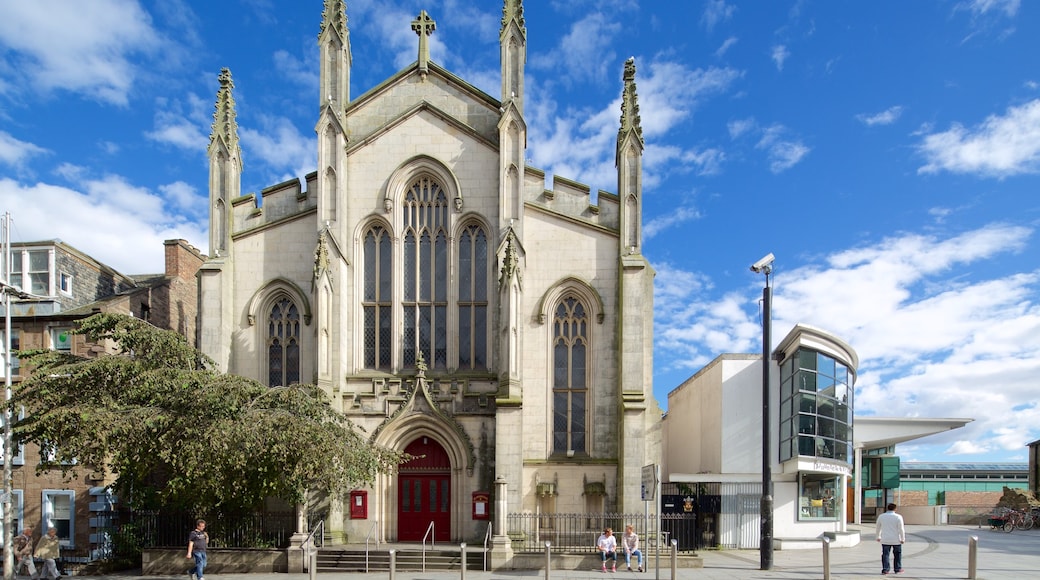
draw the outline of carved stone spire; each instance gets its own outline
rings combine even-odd
[[[634,57],[630,57],[625,63],[623,76],[624,84],[619,133],[617,140],[617,152],[620,156],[622,146],[627,136],[632,135],[637,141],[641,151],[644,145],[635,80],[636,71]]]
[[[510,22],[515,20],[521,31],[526,35],[525,21],[524,21],[522,0],[504,0],[503,15],[501,22],[500,34],[505,31]]]
[[[335,30],[341,38],[348,34],[347,25],[347,19],[345,11],[345,4],[343,0],[324,0],[324,7],[321,26],[320,25],[319,37],[328,29]]]
[[[429,35],[436,29],[436,23],[428,14],[425,10],[422,10],[415,20],[412,21],[411,28],[419,35],[418,63],[420,73],[424,79],[428,71],[428,63],[430,59],[428,40]]]
[[[235,156],[239,154],[239,143],[237,131],[236,110],[232,91],[234,85],[229,68],[222,68],[219,78],[220,86],[217,93],[210,138],[209,153],[214,154],[214,146],[219,140],[227,152]]]

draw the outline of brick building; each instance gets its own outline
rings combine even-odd
[[[186,336],[191,344],[196,344],[197,283],[195,276],[205,257],[183,240],[165,241],[165,271],[160,274],[127,276],[58,240],[49,241],[12,243],[9,284],[31,295],[27,300],[11,299],[12,382],[15,386],[32,371],[16,357],[16,351],[34,349],[63,350],[81,356],[98,357],[111,349],[107,345],[87,343],[84,337],[70,333],[82,319],[99,312],[130,314],[150,322],[157,327],[174,330]],[[18,445],[12,460],[12,517],[16,533],[29,524],[37,537],[50,526],[57,527],[64,554],[73,559],[90,559],[103,549],[105,537],[97,531],[118,502],[105,487],[112,482],[83,465],[75,479],[65,480],[59,466],[37,468],[48,463],[48,452],[34,444]],[[0,350],[5,343],[4,328],[0,332]]]

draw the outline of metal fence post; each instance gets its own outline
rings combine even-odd
[[[388,551],[390,560],[389,565],[389,580],[394,580],[396,575],[396,550],[392,549]]]
[[[315,580],[316,576],[317,560],[317,555],[318,551],[313,544],[313,539],[308,544],[306,548],[307,552],[306,556],[309,562],[309,580]]]
[[[831,577],[830,572],[830,554],[829,549],[831,540],[827,537],[822,537],[823,576],[823,580],[830,580]]]
[[[672,539],[670,545],[671,543],[671,580],[677,580],[677,546],[678,542],[676,539]]]
[[[460,576],[461,580],[465,580],[466,576],[467,561],[467,557],[466,552],[467,544],[464,542],[460,544],[461,560],[461,574]]]
[[[975,580],[977,572],[977,558],[978,536],[971,536],[969,540],[968,561],[968,574],[967,578],[970,580]]]
[[[551,541],[545,541],[545,580],[550,580],[551,560]]]

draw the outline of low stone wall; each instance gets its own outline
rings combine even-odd
[[[251,573],[284,573],[288,571],[288,562],[286,550],[236,549],[232,548],[220,549],[210,548],[207,552],[207,561],[206,572],[216,574]],[[142,553],[142,576],[165,575],[184,576],[194,562],[186,558],[186,547],[182,549],[145,549]]]

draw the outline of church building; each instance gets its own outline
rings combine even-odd
[[[492,510],[534,514],[606,512],[642,513],[641,468],[661,461],[661,411],[652,390],[653,271],[642,252],[642,139],[633,59],[618,64],[622,97],[616,149],[617,192],[591,192],[589,186],[558,175],[548,185],[544,171],[526,164],[525,71],[528,38],[521,0],[504,0],[500,27],[501,93],[492,97],[430,59],[428,40],[435,29],[434,16],[423,11],[407,25],[417,33],[417,60],[358,96],[351,96],[351,43],[344,0],[326,0],[319,24],[320,86],[316,96],[317,169],[305,177],[243,195],[239,186],[243,169],[230,70],[221,71],[209,149],[210,255],[200,271],[199,345],[224,371],[254,378],[271,386],[313,382],[377,445],[410,453],[415,459],[344,498],[334,498],[324,525],[349,541],[363,541],[373,531],[384,541],[421,541],[429,530],[439,542],[477,542],[487,534]]]

